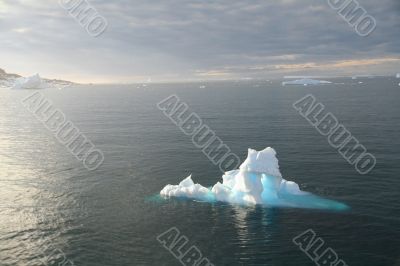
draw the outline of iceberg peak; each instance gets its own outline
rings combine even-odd
[[[188,177],[179,183],[179,186],[184,187],[190,187],[195,185],[191,177],[193,176],[191,175],[188,176]]]
[[[248,172],[264,173],[270,175],[278,177],[282,177],[282,176],[279,170],[279,165],[278,160],[276,157],[276,152],[272,147],[267,147],[267,148],[259,152],[253,149],[248,149],[248,155],[246,159],[240,167],[240,171],[241,170]]]

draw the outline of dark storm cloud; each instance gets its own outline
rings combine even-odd
[[[75,71],[94,77],[100,75],[113,79],[129,80],[129,76],[143,77],[150,76],[168,79],[219,77],[228,77],[281,75],[285,73],[312,69],[319,72],[330,71],[329,64],[335,64],[339,61],[391,58],[398,58],[400,46],[399,29],[400,6],[397,0],[367,0],[358,2],[377,20],[377,28],[369,37],[361,37],[323,0],[284,0],[280,1],[250,0],[235,1],[231,0],[210,1],[176,0],[165,1],[131,0],[108,1],[104,0],[89,1],[107,20],[109,24],[107,31],[98,38],[92,38],[54,1],[14,1],[0,1],[0,7],[7,8],[9,12],[0,12],[0,29],[4,34],[0,38],[7,55],[6,59],[11,60],[13,52],[18,57],[24,55],[31,60],[43,60],[44,65],[52,65],[62,73]],[[391,65],[399,66],[397,61],[364,62],[365,71],[383,72],[390,70]],[[60,62],[58,67],[54,62]]]

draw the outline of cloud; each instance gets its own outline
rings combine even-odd
[[[360,71],[387,75],[391,67],[395,73],[400,67],[399,61],[387,61],[399,57],[400,41],[400,18],[398,0],[364,0],[361,4],[377,21],[377,28],[369,37],[360,37],[325,1],[317,0],[304,1],[298,0],[273,1],[255,0],[221,0],[217,1],[173,0],[168,1],[126,0],[109,1],[105,0],[89,1],[109,23],[106,33],[97,38],[91,37],[56,1],[50,0],[35,1],[31,0],[0,0],[0,34],[2,66],[9,71],[24,74],[39,72],[44,76],[94,82],[120,82],[139,81],[151,76],[155,80],[219,78],[261,77],[278,77],[290,72],[299,73],[313,71],[321,73],[350,73]]]

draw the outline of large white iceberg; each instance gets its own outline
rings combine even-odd
[[[301,79],[291,81],[287,81],[283,82],[282,83],[283,86],[288,85],[305,85],[303,86],[314,85],[330,84],[333,82],[321,80],[310,79],[308,78],[303,78]]]
[[[199,184],[195,184],[190,176],[185,179],[177,185],[167,185],[161,190],[160,195],[167,198],[172,197],[187,198],[211,202],[216,201],[247,205],[261,204],[270,206],[307,208],[328,209],[343,210],[348,208],[347,205],[331,200],[321,198],[310,193],[300,190],[299,186],[294,182],[283,179],[279,169],[278,159],[276,157],[276,151],[269,147],[261,151],[257,151],[252,149],[248,149],[248,156],[239,169],[227,172],[222,177],[222,183],[218,182],[213,187],[207,188]]]
[[[35,74],[35,75],[28,77],[21,77],[16,79],[11,89],[42,89],[45,87],[45,83],[38,74]]]

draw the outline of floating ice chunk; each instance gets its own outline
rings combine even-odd
[[[230,196],[232,191],[231,188],[224,185],[219,182],[217,182],[212,189],[212,193],[214,194],[217,201],[220,201],[227,202],[231,201]]]
[[[246,172],[255,172],[268,174],[274,176],[280,177],[282,176],[279,170],[278,160],[276,157],[276,152],[273,148],[269,147],[259,152],[255,150],[251,149],[248,150],[248,157],[240,167],[240,169]]]
[[[297,183],[283,179],[279,169],[279,165],[275,150],[269,147],[261,151],[249,149],[247,158],[240,167],[239,169],[227,172],[222,177],[223,183],[218,182],[210,189],[194,183],[190,175],[177,185],[168,185],[161,190],[160,194],[165,197],[175,197],[195,199],[212,202],[218,201],[231,203],[248,205],[261,204],[270,206],[289,207],[308,208],[346,210],[348,205],[318,197],[310,193],[302,191]]]
[[[301,195],[310,194],[307,192],[301,191],[298,184],[292,181],[290,181],[282,180],[279,190],[280,190],[280,193],[284,193],[296,195]]]
[[[230,188],[233,188],[235,184],[235,177],[238,172],[239,174],[239,170],[233,170],[225,173],[222,178],[223,178],[223,185],[224,185]]]
[[[314,85],[331,84],[331,82],[330,81],[318,80],[306,78],[301,79],[292,81],[288,81],[282,82],[282,84],[283,86],[288,85],[305,85],[303,86]]]
[[[209,199],[211,192],[209,189],[202,186],[193,182],[190,175],[185,179],[177,185],[168,185],[159,193],[163,196],[172,197],[184,197],[196,199],[205,200]]]
[[[29,77],[23,77],[17,78],[14,82],[12,89],[40,89],[44,88],[45,83],[44,83],[38,73],[34,75]]]

